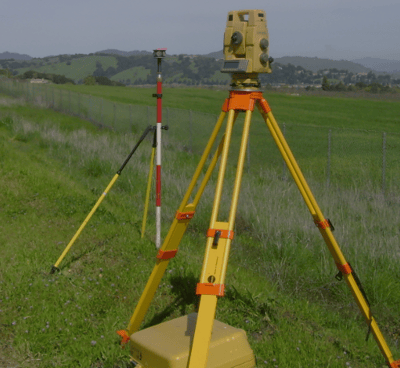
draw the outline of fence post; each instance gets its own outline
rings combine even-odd
[[[326,184],[328,188],[330,185],[330,177],[331,159],[331,129],[329,129],[328,136],[328,145],[327,162],[327,182]]]
[[[382,139],[382,191],[383,195],[385,195],[386,185],[386,132],[383,132]]]
[[[113,129],[115,132],[116,120],[116,105],[114,102],[113,106],[114,112],[113,125]]]
[[[89,121],[91,118],[91,109],[92,101],[91,97],[93,96],[89,95],[89,102],[88,115]]]
[[[190,152],[193,152],[193,132],[192,115],[192,110],[189,110],[189,127],[190,143]]]
[[[103,121],[103,98],[101,98],[100,101],[100,122],[101,124],[105,123]]]
[[[131,128],[131,132],[133,132],[133,128],[132,115],[132,105],[129,105],[129,123]]]

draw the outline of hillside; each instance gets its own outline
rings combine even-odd
[[[365,58],[353,60],[354,63],[357,63],[362,65],[373,70],[375,70],[379,72],[394,73],[400,73],[400,61],[396,60],[391,60],[376,58],[371,58],[367,57],[369,58]]]
[[[335,68],[339,70],[346,70],[353,73],[359,73],[368,72],[371,70],[364,66],[350,61],[342,60],[338,61],[338,60],[323,59],[315,57],[307,57],[293,56],[295,57],[288,56],[279,58],[275,58],[275,62],[286,65],[290,63],[295,66],[300,66],[307,70],[314,72],[321,70],[331,69]]]

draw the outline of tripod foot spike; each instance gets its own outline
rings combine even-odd
[[[57,267],[53,265],[50,271],[50,274],[54,274],[56,271],[59,272],[60,272],[60,269]]]
[[[126,330],[120,330],[115,332],[120,336],[121,336],[121,340],[120,345],[121,345],[123,349],[128,341],[129,343],[130,338]]]

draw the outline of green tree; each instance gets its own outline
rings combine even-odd
[[[85,85],[94,85],[96,84],[96,80],[94,76],[93,76],[90,75],[86,77],[83,82],[84,82]]]
[[[328,80],[327,76],[324,76],[322,82],[322,89],[325,91],[329,91],[330,89],[330,84]]]

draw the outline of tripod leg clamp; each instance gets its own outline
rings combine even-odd
[[[231,239],[231,241],[234,237],[234,231],[230,230],[212,229],[208,229],[207,233],[207,237],[212,237],[214,238],[216,234],[216,232],[219,232],[219,238]]]
[[[196,295],[209,295],[224,296],[225,285],[223,284],[203,283],[198,283],[197,286],[196,291]]]
[[[177,249],[173,250],[168,250],[164,251],[160,249],[156,257],[156,258],[161,260],[165,260],[169,259],[174,258],[178,250]]]
[[[192,219],[195,213],[194,211],[184,212],[179,212],[177,211],[175,216],[177,220],[183,220]]]
[[[331,228],[331,231],[335,231],[333,230],[335,229],[330,219],[325,219],[325,220],[318,222],[319,221],[315,221],[316,226],[321,229]]]

